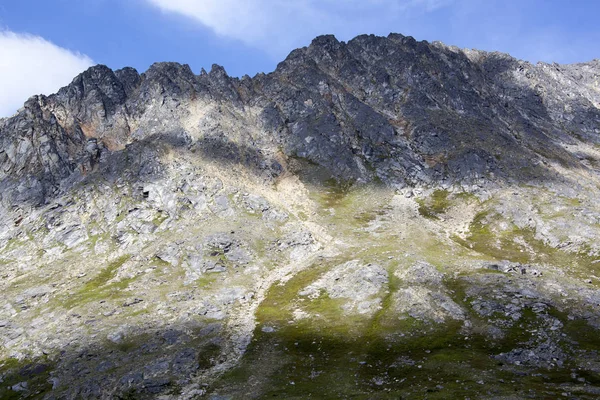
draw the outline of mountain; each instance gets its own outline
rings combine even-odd
[[[0,398],[84,399],[303,398],[508,398],[543,397],[596,398],[600,393],[600,242],[600,60],[570,65],[530,64],[505,54],[463,49],[392,34],[387,37],[364,35],[343,43],[332,36],[319,36],[307,47],[295,50],[271,73],[234,79],[218,64],[196,76],[187,64],[157,63],[141,74],[130,67],[115,71],[100,65],[90,68],[52,96],[32,96],[14,116],[0,120],[0,330]]]

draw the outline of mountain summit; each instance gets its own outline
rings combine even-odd
[[[386,38],[362,35],[344,44],[331,35],[318,37],[307,47],[293,51],[271,74],[239,79],[229,77],[221,66],[214,65],[210,72],[195,76],[187,64],[157,63],[141,75],[131,68],[114,71],[100,65],[91,68],[53,96],[33,96],[15,117],[2,121],[2,181],[28,178],[31,186],[21,197],[43,203],[63,178],[92,170],[101,154],[109,154],[141,141],[159,143],[167,134],[188,142],[205,141],[262,153],[266,161],[299,157],[324,167],[340,180],[381,181],[392,188],[437,183],[441,185],[511,182],[558,178],[549,165],[558,164],[573,168],[586,168],[567,147],[582,141],[587,144],[597,143],[600,99],[598,92],[599,61],[573,65],[528,64],[504,54],[459,49],[438,43],[421,42],[394,33]],[[236,120],[241,128],[228,131],[218,124],[223,120]],[[206,126],[206,120],[215,120],[215,126]],[[224,114],[207,117],[206,112],[219,114]],[[210,108],[201,113],[197,108]]]
[[[568,65],[523,62],[505,54],[461,49],[391,33],[387,38],[364,34],[344,43],[331,36],[318,36],[309,46],[293,51],[272,73],[234,79],[218,64],[196,76],[187,64],[157,63],[141,74],[131,67],[115,71],[103,65],[91,67],[54,95],[31,97],[13,118],[0,119],[0,291],[0,397],[57,399],[94,398],[300,398],[499,397],[513,396],[593,398],[600,393],[599,341],[600,311],[600,60]]]

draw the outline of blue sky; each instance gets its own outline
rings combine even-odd
[[[306,45],[318,34],[333,33],[341,40],[347,40],[361,33],[387,34],[395,31],[421,40],[438,40],[461,47],[503,51],[532,62],[540,61],[565,63],[585,61],[600,57],[600,26],[597,22],[600,11],[600,1],[594,0],[273,0],[20,0],[0,2],[0,116],[10,115],[31,95],[38,93],[49,94],[67,83],[80,71],[92,64],[103,63],[114,69],[131,65],[143,73],[154,61],[175,61],[188,64],[197,72],[216,63],[223,65],[230,74],[236,76],[270,71],[294,48]]]

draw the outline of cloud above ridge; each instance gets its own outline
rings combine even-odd
[[[335,33],[345,39],[364,32],[372,32],[387,18],[408,17],[415,14],[431,12],[451,3],[455,0],[275,0],[144,0],[165,12],[172,13],[187,17],[209,28],[220,36],[238,40],[278,57],[303,44],[315,36],[324,33]]]
[[[9,31],[0,31],[0,89],[0,117],[11,116],[31,96],[37,94],[50,94],[55,92],[61,87],[70,83],[74,76],[91,66],[95,63],[87,56],[58,46],[38,36],[16,33]]]

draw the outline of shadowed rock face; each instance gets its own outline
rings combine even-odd
[[[600,119],[598,83],[599,61],[574,65],[532,65],[503,54],[459,49],[438,43],[419,42],[395,33],[387,37],[360,36],[344,44],[331,36],[319,36],[308,47],[295,50],[271,74],[239,79],[230,77],[216,64],[209,73],[195,75],[187,65],[157,63],[141,75],[129,67],[115,72],[101,65],[90,68],[53,96],[33,96],[16,116],[1,121],[2,152],[0,156],[3,186],[13,179],[28,178],[31,182],[18,198],[40,202],[66,177],[91,170],[102,152],[120,151],[129,144],[166,131],[196,130],[202,135],[229,139],[229,132],[221,126],[203,126],[202,115],[194,115],[196,103],[218,104],[226,112],[247,114],[250,108],[258,115],[250,122],[254,135],[241,137],[235,142],[255,151],[281,151],[284,157],[301,157],[327,168],[337,179],[368,181],[378,179],[391,186],[437,183],[493,184],[504,181],[526,182],[530,180],[561,179],[544,166],[554,162],[574,169],[587,167],[563,146],[582,140],[596,143]],[[185,120],[196,117],[200,124],[190,127]]]
[[[13,118],[0,119],[0,368],[0,398],[86,399],[305,398],[502,398],[547,397],[597,398],[600,393],[600,312],[600,61],[571,65],[528,64],[504,54],[460,49],[391,33],[388,37],[360,36],[344,44],[331,36],[319,36],[307,47],[295,50],[271,73],[232,79],[218,64],[196,76],[187,64],[157,63],[141,74],[131,68],[114,71],[98,64],[53,95],[31,97]]]

